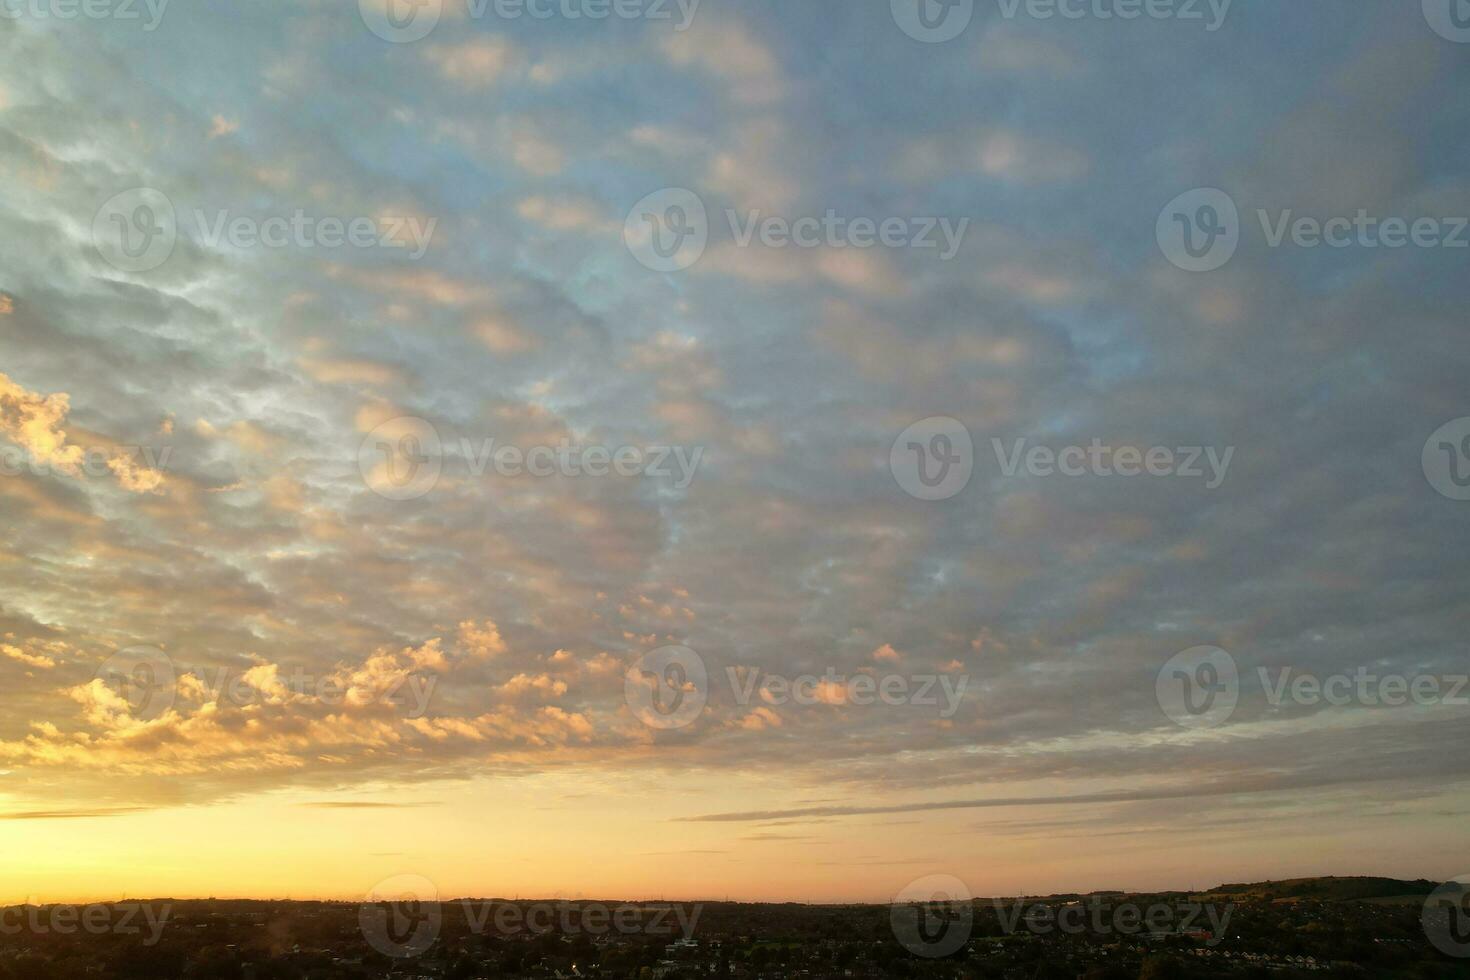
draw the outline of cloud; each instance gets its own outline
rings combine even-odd
[[[937,801],[871,806],[829,806],[760,811],[740,811],[710,814],[686,818],[690,822],[761,822],[778,819],[818,817],[866,816],[964,809],[983,809],[1013,807],[1098,805],[1126,802],[1204,798],[1274,792],[1291,792],[1294,787],[1292,780],[1278,779],[1253,784],[1201,786],[1066,795]]]
[[[604,230],[612,226],[603,217],[597,205],[589,200],[572,197],[552,198],[540,195],[533,195],[521,200],[517,207],[517,213],[526,220],[555,231],[575,231],[584,232]]]
[[[531,676],[521,672],[499,686],[498,691],[502,696],[513,699],[531,695],[544,699],[555,699],[567,693],[569,687],[565,682],[543,674]]]
[[[39,464],[73,477],[83,476],[89,450],[69,442],[67,433],[62,427],[70,411],[69,397],[65,392],[43,396],[25,389],[0,372],[0,432],[12,439]],[[123,488],[134,493],[148,493],[159,489],[165,483],[163,474],[152,468],[142,466],[125,450],[108,445],[95,448],[107,470],[114,474]]]
[[[26,665],[46,670],[54,669],[57,665],[56,660],[46,655],[31,653],[10,644],[0,643],[0,654]]]
[[[539,348],[542,343],[541,338],[535,333],[522,328],[502,315],[489,314],[476,318],[469,326],[470,332],[476,337],[491,351],[497,354],[514,354],[523,353]]]
[[[367,271],[340,266],[330,266],[329,274],[376,293],[385,294],[397,299],[417,300],[444,307],[460,307],[486,301],[492,296],[491,290],[481,282],[458,279],[432,269],[416,270]]]
[[[523,171],[538,176],[559,174],[567,163],[565,150],[532,124],[523,121],[512,128],[512,159]]]
[[[814,281],[826,282],[850,291],[879,294],[897,294],[905,291],[906,283],[889,258],[881,252],[822,246],[814,248],[776,248],[755,244],[740,246],[732,242],[726,242],[711,248],[696,267],[697,271],[721,273],[752,283],[767,285],[807,285]]]
[[[338,766],[364,762],[383,750],[409,751],[425,742],[442,744],[449,757],[469,755],[487,748],[542,747],[592,739],[595,730],[584,714],[545,704],[523,710],[510,705],[467,715],[433,710],[436,685],[429,676],[456,672],[471,660],[449,660],[436,637],[397,652],[381,648],[355,664],[338,664],[318,679],[263,661],[211,686],[209,674],[182,668],[176,687],[180,699],[167,698],[153,715],[140,715],[135,699],[100,677],[68,689],[65,694],[80,707],[82,726],[69,733],[49,722],[36,722],[24,740],[0,741],[0,758],[12,764],[76,771],[121,771],[136,775],[291,774],[333,758]],[[497,700],[551,700],[566,694],[569,685],[544,675],[515,674],[494,687]],[[476,626],[467,622],[459,635],[470,659],[481,659],[501,643],[492,622]],[[157,688],[144,701],[145,708],[169,693]]]
[[[1007,25],[998,22],[984,34],[977,50],[977,64],[982,71],[1050,79],[1066,78],[1080,74],[1084,70],[1079,57],[1065,48],[1049,40],[1029,36]]]
[[[759,117],[739,124],[726,138],[714,146],[703,179],[704,186],[734,201],[744,220],[748,211],[759,209],[768,214],[789,214],[799,197],[799,186],[790,166],[795,141],[784,124],[773,117]]]
[[[227,120],[224,116],[216,114],[212,120],[209,138],[214,139],[223,136],[230,135],[238,131],[239,127],[238,121]]]
[[[136,813],[146,812],[151,808],[145,807],[115,807],[107,808],[31,811],[0,813],[0,820],[45,820],[68,819],[91,819],[124,816]]]
[[[901,661],[902,657],[894,648],[891,644],[884,644],[873,651],[872,657],[875,662],[883,662],[896,663]]]
[[[82,447],[67,444],[67,434],[61,429],[69,410],[69,399],[65,392],[44,396],[27,391],[4,374],[0,374],[0,430],[30,452],[40,463],[52,465],[64,472],[74,474],[80,472],[84,451]]]
[[[662,51],[675,67],[700,69],[726,85],[730,95],[738,104],[756,106],[769,104],[779,100],[786,91],[780,64],[769,46],[756,36],[749,26],[733,19],[718,21],[702,17],[687,31],[668,33],[661,42]]]
[[[1001,21],[944,46],[910,44],[882,5],[818,13],[758,2],[676,33],[651,25],[524,24],[502,32],[456,18],[416,45],[381,44],[349,6],[297,3],[284,10],[209,7],[155,35],[161,55],[142,71],[124,31],[4,31],[0,161],[9,179],[0,221],[0,465],[0,659],[6,673],[0,756],[15,811],[61,814],[77,799],[156,805],[244,799],[290,787],[300,799],[391,800],[413,782],[519,775],[601,781],[682,774],[680,813],[736,812],[700,794],[695,773],[718,772],[724,794],[751,794],[750,814],[799,813],[818,788],[830,807],[931,805],[1087,810],[1103,833],[1159,826],[1122,812],[1166,791],[1265,802],[1298,788],[1298,812],[1263,811],[1264,827],[1288,833],[1360,790],[1428,800],[1464,787],[1441,746],[1463,742],[1461,727],[1432,709],[1272,706],[1253,687],[1256,667],[1463,674],[1463,512],[1423,480],[1424,439],[1465,408],[1464,281],[1451,250],[1271,249],[1248,237],[1226,268],[1196,276],[1172,267],[1153,238],[1160,207],[1188,187],[1225,187],[1246,215],[1277,203],[1303,214],[1452,213],[1465,188],[1451,171],[1467,69],[1414,15],[1364,8],[1343,38],[1294,30],[1286,12],[1224,31],[1065,30]],[[99,205],[138,185],[165,189],[185,226],[199,207],[263,215],[435,215],[435,247],[414,261],[397,248],[202,250],[187,229],[163,266],[133,275],[107,265],[91,238]],[[641,654],[674,643],[697,649],[718,686],[727,671],[855,676],[904,666],[974,676],[956,712],[857,703],[829,682],[814,705],[735,703],[717,686],[697,721],[674,733],[648,730],[627,709],[624,672]],[[725,209],[769,215],[973,219],[963,250],[947,263],[905,249],[738,249],[719,231]],[[1003,473],[992,441],[1031,446],[1236,446],[1227,482]],[[1176,732],[1156,704],[1155,672],[1175,652],[1203,642],[1230,648],[1247,684],[1239,708],[1215,738]],[[688,486],[657,475],[508,477],[462,453],[492,438],[500,445],[704,450]],[[632,202],[661,187],[689,187],[706,201],[716,233],[693,269],[654,274],[626,254],[619,227]],[[935,415],[960,419],[973,435],[972,479],[952,501],[916,501],[891,471],[898,433]],[[429,419],[444,440],[440,480],[424,498],[387,500],[362,437],[397,416]],[[145,712],[92,671],[134,642],[166,648],[179,676],[168,712]],[[1430,860],[1444,848],[1405,818],[1382,860]],[[1340,821],[1321,834],[1323,855],[1348,852]],[[1280,36],[1304,38],[1289,65],[1275,57]],[[127,449],[168,442],[167,466]],[[474,792],[446,783],[446,809]]]
[[[408,381],[404,372],[392,365],[364,359],[328,359],[306,358],[299,362],[310,377],[325,384],[340,384],[367,385],[383,387],[402,385]]]
[[[495,36],[473,38],[454,44],[440,44],[428,46],[423,54],[446,80],[468,87],[488,87],[494,85],[508,71],[518,67],[523,59],[520,53],[506,38]]]
[[[499,629],[493,621],[485,620],[480,623],[467,620],[459,624],[457,637],[459,645],[472,657],[479,659],[488,659],[506,653],[508,648],[500,633]]]
[[[909,180],[931,180],[962,173],[977,173],[1004,183],[1026,186],[1073,183],[1085,177],[1091,168],[1091,161],[1085,152],[1054,140],[1024,132],[1010,126],[997,126],[967,133],[955,132],[916,140],[903,147],[897,155],[897,173]]]

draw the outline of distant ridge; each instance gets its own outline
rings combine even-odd
[[[1320,901],[1349,901],[1396,898],[1412,896],[1421,898],[1432,892],[1440,883],[1424,879],[1406,880],[1381,877],[1355,876],[1348,877],[1322,876],[1222,885],[1201,894],[1205,896],[1274,901],[1297,899]]]
[[[1387,902],[1412,899],[1419,902],[1442,884],[1425,878],[1412,880],[1367,876],[1317,876],[1244,883],[1227,883],[1202,891],[1185,889],[1155,890],[1098,889],[1094,891],[1010,896],[975,896],[977,902],[1015,898],[1051,903],[1096,900],[1135,899],[1141,897],[1228,901],[1356,901]],[[580,898],[482,898],[444,896],[444,905],[462,902],[523,905],[550,904],[571,906],[620,904],[650,906],[699,904],[711,909],[858,909],[883,907],[886,902],[742,901],[696,899],[674,900],[641,898],[620,900]],[[256,912],[286,907],[318,907],[362,904],[362,897],[345,897],[331,899],[175,898],[130,899],[135,903],[168,903],[182,910],[193,907]]]

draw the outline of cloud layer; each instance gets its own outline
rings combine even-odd
[[[0,20],[0,447],[11,453],[0,486],[0,790],[15,820],[213,802],[288,787],[308,792],[573,771],[782,773],[784,803],[681,802],[682,816],[740,824],[1032,805],[1089,807],[1118,832],[1150,827],[1168,801],[1262,799],[1239,819],[1285,828],[1302,814],[1263,802],[1290,791],[1328,820],[1348,791],[1425,802],[1462,791],[1466,708],[1270,705],[1257,668],[1446,675],[1466,672],[1467,506],[1435,493],[1420,469],[1425,438],[1448,420],[1467,415],[1464,253],[1448,249],[1270,249],[1250,228],[1258,207],[1315,216],[1466,214],[1470,61],[1407,7],[1324,0],[1239,10],[1215,33],[1182,22],[1008,19],[984,4],[959,38],[932,46],[903,35],[884,4],[702,4],[687,31],[658,20],[479,19],[453,7],[426,40],[394,45],[372,35],[354,6],[297,1],[270,7],[175,4],[152,32],[124,21]],[[1227,480],[1005,475],[991,440],[1050,446],[1235,447]],[[965,700],[952,718],[914,705],[739,703],[725,672],[969,677]],[[958,250],[740,245],[725,214],[969,220]],[[1191,187],[1221,187],[1241,206],[1246,241],[1224,269],[1196,275],[1170,265],[1154,240],[1160,207]],[[1202,643],[1229,649],[1242,669],[1241,705],[1222,729],[1184,732],[1159,709],[1154,679],[1171,655]],[[704,453],[688,486],[661,475],[509,475],[485,460],[500,446],[679,447]],[[974,478],[959,496],[933,503],[906,494],[889,470],[890,447],[906,426],[934,415],[960,419],[975,438]],[[659,274],[636,262],[622,238],[633,203],[662,188],[693,189],[710,211],[709,249],[691,269]],[[625,672],[645,653],[673,643],[694,648],[711,668],[708,707],[688,728],[652,730],[625,703]],[[111,264],[93,236],[99,207],[137,186],[165,193],[179,238],[161,265],[131,273]],[[221,212],[256,223],[295,217],[434,231],[421,258],[402,247],[212,243],[205,233]],[[175,672],[165,711],[131,702],[97,673],[120,650],[159,648]],[[422,448],[418,418],[440,439],[442,471],[426,493],[391,499]],[[1434,858],[1408,842],[1397,854],[1418,873]],[[391,447],[365,471],[359,453],[370,438]]]

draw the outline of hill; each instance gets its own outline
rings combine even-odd
[[[1235,884],[1223,884],[1199,896],[1208,899],[1271,901],[1303,900],[1325,902],[1379,900],[1412,897],[1420,900],[1435,889],[1440,883],[1423,879],[1407,880],[1377,877],[1346,877],[1324,876]]]

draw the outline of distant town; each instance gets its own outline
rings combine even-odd
[[[1100,893],[865,905],[477,900],[330,902],[194,900],[11,906],[0,911],[0,980],[567,980],[689,980],[708,976],[749,980],[923,978],[938,980],[1115,980],[1231,977],[1470,978],[1470,941],[1464,893],[1434,882],[1373,878],[1318,878],[1221,886],[1206,893]]]

